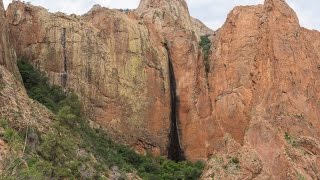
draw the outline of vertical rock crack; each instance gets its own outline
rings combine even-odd
[[[61,78],[62,86],[65,87],[66,87],[67,81],[67,77],[68,79],[67,74],[68,70],[67,65],[68,61],[67,63],[67,57],[66,40],[66,28],[63,28],[62,31],[61,39],[61,43],[63,50],[63,72]]]
[[[170,118],[170,130],[169,137],[168,154],[168,158],[175,161],[180,161],[185,160],[183,149],[181,147],[179,135],[179,120],[178,113],[177,113],[179,105],[179,101],[176,92],[176,82],[174,70],[170,53],[167,43],[165,43],[165,47],[167,51],[168,57],[168,63],[170,90],[170,103],[171,107]]]

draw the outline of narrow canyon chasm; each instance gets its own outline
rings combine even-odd
[[[177,111],[179,107],[179,98],[177,97],[176,90],[176,82],[174,70],[170,53],[170,49],[168,47],[167,43],[165,43],[165,48],[167,52],[168,56],[168,64],[170,91],[170,103],[171,107],[170,116],[170,128],[169,139],[168,154],[168,158],[175,161],[181,161],[185,160],[183,149],[182,149],[179,136],[181,132],[180,133],[179,126],[179,117]]]

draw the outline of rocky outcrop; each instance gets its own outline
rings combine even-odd
[[[211,70],[209,74],[210,96],[213,103],[213,121],[217,124],[209,131],[212,142],[212,150],[215,154],[209,162],[203,178],[208,180],[212,177],[224,179],[314,179],[319,179],[320,166],[319,151],[318,153],[320,136],[319,106],[320,92],[318,79],[320,75],[318,65],[320,61],[318,46],[319,32],[310,32],[300,27],[297,16],[284,0],[266,0],[264,5],[241,7],[237,7],[230,13],[226,22],[220,30],[215,40],[213,52],[211,59]]]
[[[10,71],[15,74],[15,76],[19,77],[20,76],[17,69],[16,62],[16,57],[14,49],[13,50],[12,46],[9,42],[9,26],[6,20],[5,16],[5,12],[2,0],[0,2],[0,34],[1,38],[0,43],[0,64],[4,66]]]
[[[18,79],[10,72],[4,67],[0,65],[0,116],[1,120],[7,120],[10,124],[10,125],[16,129],[22,129],[28,127],[32,127],[40,131],[40,132],[44,132],[50,129],[50,124],[54,118],[51,112],[37,102],[30,99],[27,94],[24,87],[21,83],[19,79]]]
[[[214,31],[209,28],[203,23],[199,20],[195,18],[192,18],[191,20],[193,24],[194,28],[194,30],[196,34],[198,37],[210,35],[214,35],[215,33]]]

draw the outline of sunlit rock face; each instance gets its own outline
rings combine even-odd
[[[158,40],[150,41],[148,29],[132,16],[126,14],[117,10],[111,10],[97,6],[83,16],[67,16],[61,13],[52,14],[41,8],[19,2],[15,2],[8,7],[7,15],[11,25],[11,38],[15,44],[18,57],[24,58],[47,73],[52,83],[57,84],[75,92],[80,96],[90,118],[99,126],[105,129],[113,139],[136,148],[137,151],[145,152],[147,150],[155,154],[166,154],[169,130],[170,94],[169,89],[168,64],[166,51]]]
[[[212,152],[216,152],[209,162],[203,178],[208,179],[212,176],[223,179],[297,179],[301,178],[310,179],[318,179],[320,170],[319,147],[320,110],[319,67],[320,60],[319,51],[319,42],[320,32],[310,31],[300,27],[296,13],[282,0],[266,0],[264,5],[237,7],[230,13],[227,20],[219,32],[214,42],[211,59],[211,70],[209,74],[210,96],[213,103],[213,120],[216,124],[212,128],[211,144]]]
[[[169,63],[169,57],[176,61],[181,58],[186,58],[184,61],[189,63],[180,71],[188,71],[188,67],[192,69],[181,81],[184,72],[177,72],[177,91],[179,97],[178,112],[179,119],[191,119],[194,114],[199,119],[197,112],[207,114],[209,112],[201,112],[201,107],[196,107],[195,102],[188,102],[192,99],[185,100],[180,97],[189,96],[198,96],[198,81],[201,77],[197,74],[202,68],[196,64],[202,62],[201,55],[198,45],[198,39],[204,28],[201,24],[193,25],[185,3],[182,8],[176,4],[182,10],[181,15],[188,18],[188,22],[184,22],[176,28],[181,30],[172,37],[162,34],[162,29],[153,29],[148,24],[148,19],[144,20],[140,14],[140,8],[135,12],[122,12],[115,10],[111,10],[97,6],[83,16],[67,16],[60,13],[52,14],[43,8],[30,5],[19,2],[15,2],[9,6],[7,14],[11,27],[11,35],[18,57],[27,59],[50,76],[51,82],[73,90],[80,95],[90,117],[95,123],[103,128],[117,141],[130,145],[140,152],[150,151],[154,154],[167,155],[170,138],[171,113],[172,109],[170,102],[170,79],[168,71]],[[185,45],[173,44],[167,40],[180,35],[186,36],[180,38]],[[170,31],[174,30],[175,23],[169,19]],[[191,52],[176,52],[188,46]],[[205,95],[200,97],[194,97],[196,101],[208,99]],[[207,95],[206,83],[201,83],[203,91]],[[193,106],[194,112],[188,113],[189,106]],[[171,9],[168,13],[173,13],[172,18],[178,17]],[[188,27],[188,32],[184,32],[185,27]],[[168,9],[160,9],[165,13]],[[199,156],[205,157],[205,153]]]
[[[190,16],[185,1],[168,1],[164,0],[158,1],[151,1],[145,0],[140,3],[137,12],[144,23],[153,34],[161,34],[167,46],[167,50],[171,60],[175,76],[177,100],[177,105],[176,112],[180,142],[184,155],[188,159],[201,159],[206,158],[209,152],[207,151],[208,141],[208,135],[207,130],[208,126],[212,121],[211,112],[211,100],[209,97],[209,88],[200,46],[199,45],[198,27]]]

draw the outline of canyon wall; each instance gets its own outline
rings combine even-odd
[[[79,95],[87,110],[87,114],[94,121],[96,126],[102,126],[111,137],[119,142],[127,144],[144,153],[146,149],[155,154],[166,154],[168,140],[170,105],[170,95],[167,53],[161,43],[161,37],[153,35],[154,39],[149,39],[149,32],[134,16],[117,10],[111,10],[97,6],[83,16],[68,16],[61,13],[52,14],[43,8],[30,5],[15,1],[7,10],[7,15],[11,25],[11,35],[18,57],[29,61],[41,70],[47,73],[53,83],[75,92]]]
[[[40,132],[44,132],[49,130],[51,123],[53,119],[53,115],[44,107],[37,102],[30,100],[21,81],[21,78],[18,69],[16,65],[16,59],[15,52],[9,39],[9,26],[6,20],[5,13],[2,0],[0,0],[0,37],[1,35],[0,44],[0,121],[5,120],[9,122],[11,126],[17,129],[24,129],[28,127],[32,127]],[[6,156],[11,149],[6,143],[3,137],[4,130],[0,128],[1,133],[0,144],[0,175],[5,168],[7,168]]]
[[[154,31],[154,34],[161,34],[165,42],[175,76],[176,92],[176,116],[178,132],[180,141],[180,145],[183,150],[183,155],[190,159],[200,159],[207,156],[206,145],[208,139],[206,129],[209,125],[205,122],[211,122],[211,102],[208,95],[208,89],[204,64],[199,43],[199,39],[196,33],[197,29],[189,13],[185,0],[169,1],[156,1],[142,0],[137,10],[136,10],[150,31]]]
[[[79,95],[93,124],[104,129],[115,140],[133,147],[137,151],[143,153],[150,152],[156,155],[165,155],[174,160],[209,160],[202,178],[239,179],[294,179],[301,177],[308,179],[320,179],[320,163],[320,91],[319,87],[320,71],[320,33],[302,28],[294,11],[282,0],[266,0],[263,5],[237,7],[229,14],[225,24],[215,33],[190,16],[186,2],[182,0],[142,0],[136,10],[128,11],[112,10],[95,5],[89,12],[81,16],[58,13],[53,14],[42,8],[19,2],[12,3],[6,12],[10,25],[10,39],[13,43],[18,57],[29,61],[35,66],[47,73],[52,83],[74,91]],[[207,34],[212,42],[208,62],[204,60],[206,56],[199,45],[200,37]]]
[[[19,58],[28,60],[41,70],[46,72],[53,83],[74,91],[80,96],[89,116],[95,124],[105,129],[113,139],[130,146],[143,153],[147,150],[154,154],[167,155],[170,144],[176,144],[181,138],[181,145],[186,151],[186,155],[197,159],[206,157],[206,151],[203,151],[204,141],[194,140],[202,137],[196,136],[198,130],[206,126],[200,119],[208,118],[210,106],[206,81],[202,65],[201,51],[198,44],[199,36],[211,31],[203,25],[190,17],[186,3],[182,1],[177,1],[174,6],[166,1],[153,2],[142,1],[139,8],[135,11],[126,12],[94,6],[88,13],[81,16],[72,15],[68,16],[61,13],[52,14],[43,8],[16,1],[8,7],[7,14],[10,24],[11,37]],[[169,76],[169,64],[171,64],[175,77]],[[176,81],[176,91],[171,93],[172,81]],[[187,133],[181,133],[181,129],[188,129]],[[176,93],[177,98],[172,102],[172,97]],[[179,156],[183,157],[185,152],[181,152]],[[170,131],[176,131],[174,137]],[[173,102],[178,108],[172,107]],[[177,139],[174,143],[172,139]],[[177,9],[169,9],[173,7]]]
[[[214,49],[211,58],[211,70],[209,74],[210,96],[213,103],[213,118],[217,128],[211,132],[216,145],[212,147],[215,154],[211,159],[203,177],[210,180],[212,176],[219,179],[297,179],[301,178],[310,179],[319,179],[320,163],[319,155],[320,121],[319,101],[320,97],[319,80],[320,76],[319,65],[320,61],[319,50],[319,32],[306,30],[300,27],[298,19],[294,11],[288,6],[284,0],[266,0],[264,5],[237,7],[230,13],[225,23],[218,33],[213,45]]]

